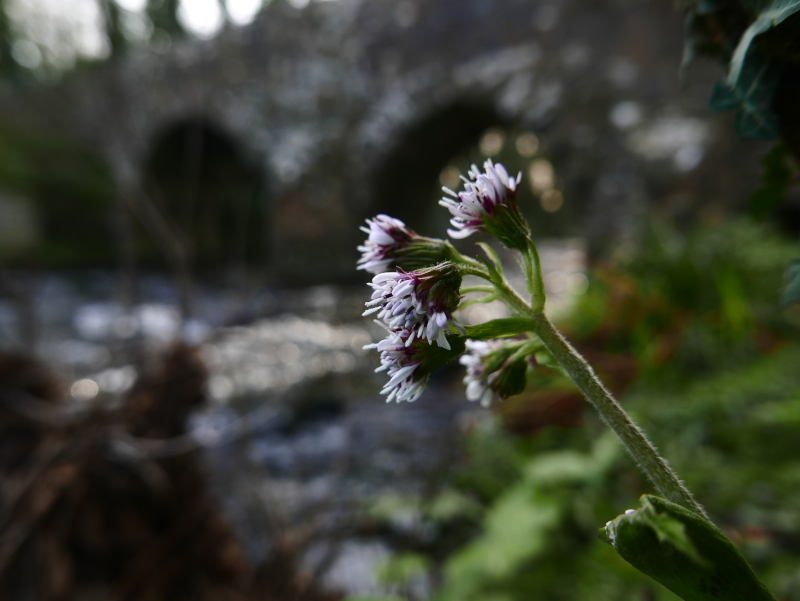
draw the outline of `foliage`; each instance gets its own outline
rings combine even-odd
[[[709,101],[709,108],[714,111],[739,110],[736,119],[736,132],[743,137],[773,139],[779,137],[780,129],[778,118],[772,108],[775,93],[781,74],[780,65],[773,62],[756,52],[751,52],[741,66],[735,79],[725,78],[716,82]]]
[[[728,64],[727,74],[715,85],[710,102],[710,109],[720,111],[737,109],[736,129],[740,136],[771,139],[781,136],[781,123],[772,103],[783,76],[784,66],[796,60],[795,53],[775,52],[775,40],[796,37],[796,22],[793,18],[800,9],[800,0],[741,0],[741,2],[717,0],[696,0],[690,7],[689,31],[684,63],[690,62],[693,56],[701,52],[721,56]],[[787,44],[777,44],[784,50]],[[743,28],[739,25],[743,22],[748,25]]]
[[[678,594],[686,601],[713,601],[721,598],[733,601],[775,601],[737,549],[719,529],[695,513],[668,501],[651,495],[642,495],[642,508],[628,511],[608,523],[602,533],[607,540],[628,562]]]
[[[0,188],[31,202],[41,216],[42,242],[32,249],[25,249],[24,255],[2,257],[13,262],[43,262],[52,266],[71,265],[107,265],[114,259],[108,229],[110,218],[109,211],[115,190],[109,169],[96,152],[77,143],[57,137],[27,134],[3,127],[0,131]]]
[[[653,225],[640,254],[614,267],[599,266],[573,318],[564,324],[581,346],[610,355],[632,353],[637,375],[623,402],[693,489],[716,521],[779,599],[800,600],[800,579],[797,574],[800,520],[792,508],[800,506],[800,479],[794,452],[800,419],[800,380],[795,369],[800,359],[800,326],[793,314],[777,311],[782,269],[794,251],[793,245],[750,222],[734,222],[713,227],[698,227],[684,236],[663,225]],[[548,427],[531,437],[512,436],[494,420],[478,425],[467,440],[465,465],[447,483],[446,494],[473,500],[471,512],[440,521],[437,538],[414,548],[432,558],[434,573],[442,572],[441,584],[433,598],[441,601],[480,599],[647,599],[674,600],[675,595],[636,570],[596,537],[597,527],[632,505],[649,488],[617,444],[591,414],[578,429]],[[443,537],[455,529],[475,538],[442,556]],[[422,520],[429,520],[436,497],[420,504]],[[563,387],[566,381],[551,371],[550,382]]]

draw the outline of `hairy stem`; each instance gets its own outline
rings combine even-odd
[[[495,287],[486,285],[476,285],[472,286],[465,286],[461,287],[459,291],[461,294],[476,293],[492,293],[496,291]]]
[[[533,305],[529,305],[498,273],[491,274],[483,268],[462,267],[462,273],[480,277],[492,283],[498,294],[515,313],[532,317],[533,331],[569,376],[587,400],[599,413],[602,419],[617,435],[638,466],[664,498],[695,512],[707,519],[707,514],[642,431],[605,387],[586,360],[578,353],[553,325],[543,312],[545,295],[539,258],[534,246],[530,244],[532,251],[525,260],[526,278],[532,293]],[[527,273],[529,264],[531,271]]]
[[[537,248],[530,239],[528,242],[528,252],[522,253],[525,269],[525,274],[529,293],[531,297],[531,303],[533,311],[539,313],[544,311],[546,296],[544,285],[540,259]]]
[[[586,398],[596,409],[605,423],[616,433],[631,456],[652,483],[660,495],[669,500],[708,518],[704,510],[670,467],[665,459],[663,459],[641,429],[637,426],[602,383],[587,362],[567,341],[543,313],[532,313],[534,320],[534,332],[567,373]]]

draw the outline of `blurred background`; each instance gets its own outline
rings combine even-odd
[[[275,600],[668,600],[676,597],[629,566],[596,536],[597,529],[652,490],[567,381],[542,366],[530,371],[527,391],[485,409],[467,402],[457,364],[435,375],[418,403],[383,404],[377,356],[361,348],[381,335],[362,315],[369,277],[354,269],[363,220],[380,212],[399,217],[422,235],[444,236],[448,213],[436,204],[442,184],[456,189],[470,164],[490,158],[523,175],[519,199],[541,248],[550,313],[611,387],[779,599],[800,599],[800,318],[778,306],[784,271],[795,256],[800,219],[797,194],[764,219],[747,212],[770,143],[735,138],[732,116],[709,113],[707,99],[724,66],[702,59],[680,74],[685,18],[670,1],[658,0],[1,0],[0,19],[0,600]],[[474,305],[460,317],[473,323],[504,315],[502,306]],[[473,254],[475,238],[457,245]]]

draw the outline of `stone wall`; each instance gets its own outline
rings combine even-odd
[[[122,193],[140,183],[159,136],[179,123],[194,122],[213,126],[231,139],[243,160],[263,174],[264,185],[257,201],[262,204],[270,274],[296,283],[353,280],[360,221],[378,211],[392,211],[391,190],[433,189],[448,157],[477,142],[483,127],[494,124],[535,132],[546,143],[545,154],[554,167],[580,233],[587,236],[594,250],[616,239],[635,240],[636,221],[649,206],[676,216],[741,204],[755,185],[759,146],[734,140],[730,117],[710,114],[705,103],[720,66],[697,63],[681,83],[678,75],[683,43],[682,15],[666,0],[343,0],[314,3],[301,10],[275,0],[250,27],[227,30],[211,41],[182,41],[169,48],[136,51],[124,60],[79,73],[56,87],[3,97],[0,106],[23,126],[55,128],[99,147],[111,165]],[[420,142],[419,132],[444,131],[442,143]],[[410,225],[418,227],[411,210]]]

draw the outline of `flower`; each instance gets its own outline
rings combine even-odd
[[[407,246],[418,235],[400,220],[383,214],[379,214],[371,220],[367,219],[368,228],[363,226],[360,229],[369,235],[367,240],[357,249],[363,254],[357,263],[357,269],[376,274],[388,271],[395,259],[397,251]]]
[[[414,346],[406,345],[402,338],[391,336],[378,343],[365,346],[365,349],[377,348],[381,355],[381,365],[375,372],[386,371],[390,378],[380,394],[388,394],[387,403],[393,400],[412,402],[418,399],[424,390],[428,375],[423,376],[417,371],[421,364],[421,360],[418,356],[419,348]]]
[[[408,272],[402,271],[382,273],[375,276],[370,285],[374,290],[364,315],[375,313],[390,333],[390,338],[396,341],[401,340],[408,347],[417,339],[425,338],[430,345],[435,341],[441,347],[450,350],[446,335],[451,326],[463,335],[466,330],[452,315],[460,300],[459,290],[461,277],[454,265],[445,263],[431,268]]]
[[[467,372],[463,380],[468,400],[473,401],[479,400],[482,406],[486,407],[490,405],[495,392],[503,399],[523,392],[526,383],[527,357],[531,350],[530,341],[508,340],[491,340],[485,341],[467,340],[465,344],[467,352],[460,357],[459,362],[466,367]]]
[[[466,340],[467,352],[460,357],[459,362],[466,367],[467,373],[462,382],[466,385],[466,396],[469,401],[479,401],[483,407],[489,407],[495,394],[490,385],[498,373],[487,373],[485,358],[500,345],[499,341],[486,341]]]
[[[515,178],[511,178],[502,164],[495,164],[489,159],[484,164],[485,173],[481,173],[476,165],[472,165],[468,173],[469,179],[463,178],[465,191],[457,193],[446,187],[442,188],[451,198],[442,198],[439,203],[450,211],[453,217],[450,222],[455,229],[448,229],[448,234],[453,238],[459,239],[467,237],[486,228],[492,221],[496,221],[496,215],[499,207],[510,207],[516,214],[516,188],[521,179],[521,172]]]

